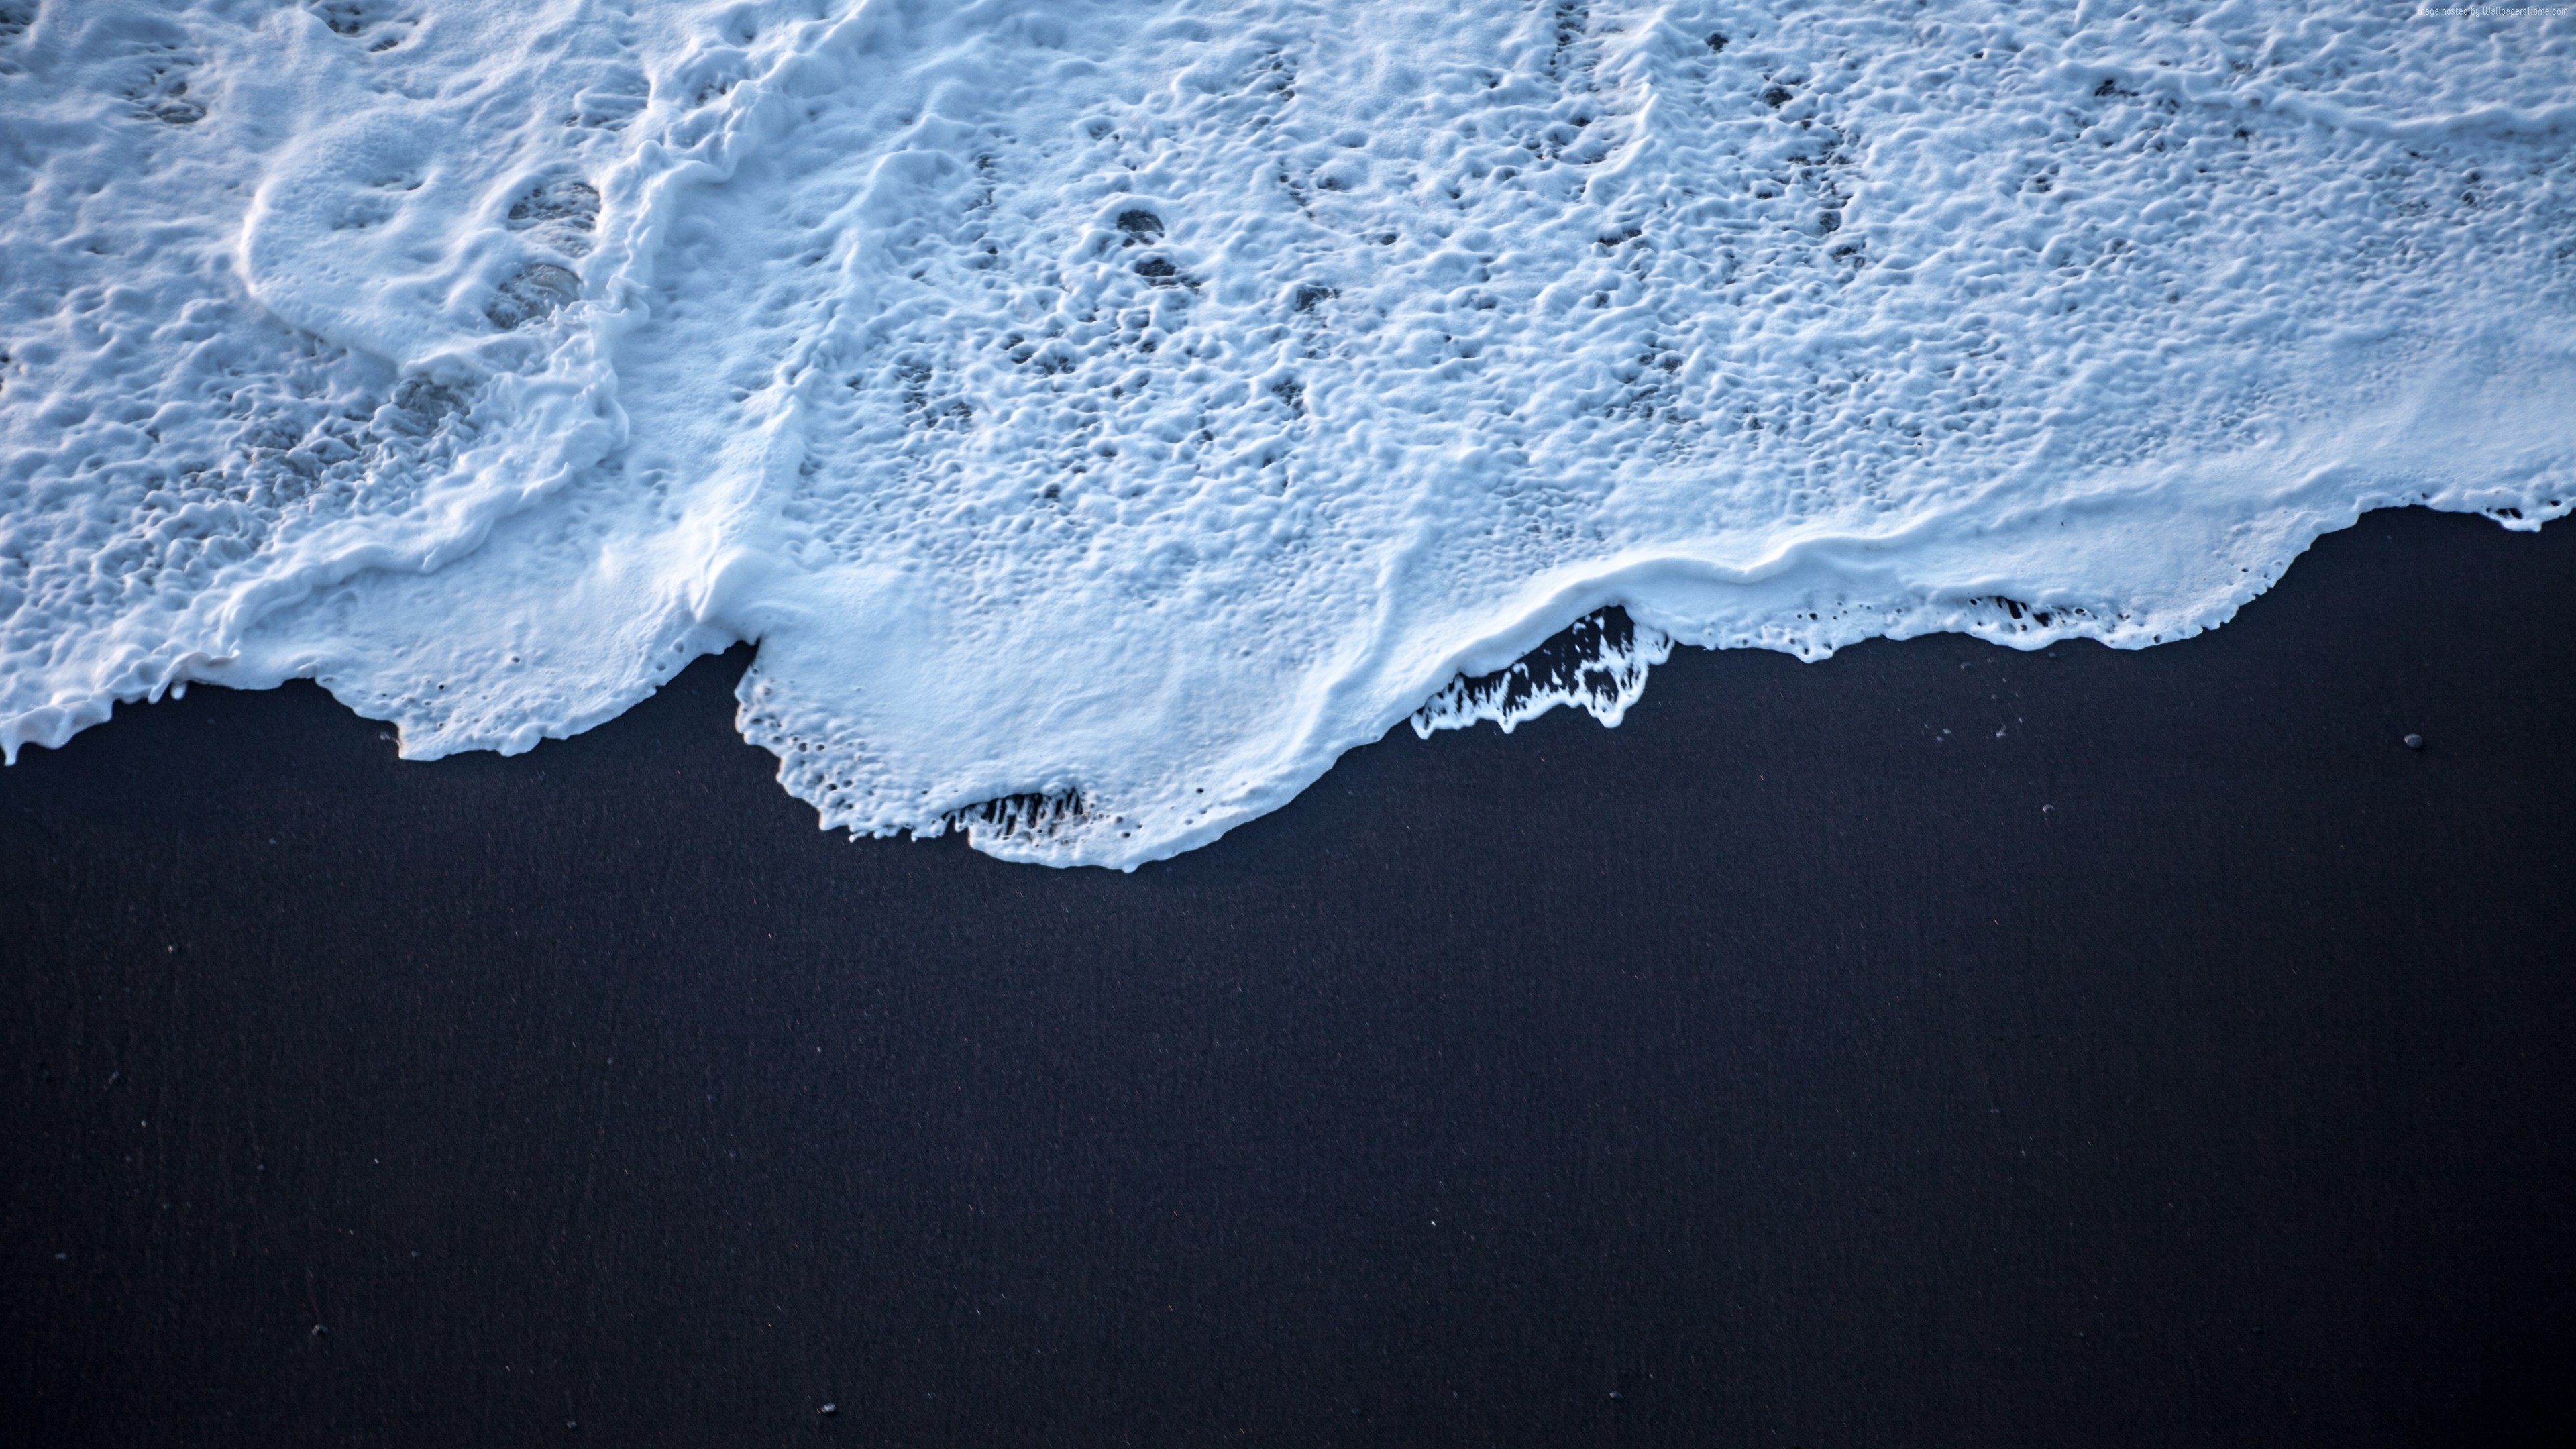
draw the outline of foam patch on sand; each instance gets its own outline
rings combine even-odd
[[[1422,730],[1577,703],[1614,722],[1673,643],[1825,654],[1857,639],[1959,629],[2025,648],[2074,635],[2140,647],[2220,624],[2322,533],[2380,505],[2429,504],[2533,528],[2576,502],[2576,22],[2541,10],[1960,4],[1904,8],[1489,0],[1221,3],[479,0],[0,1],[0,369],[0,745],[46,744],[192,679],[256,686],[312,675],[423,758],[576,732],[630,707],[698,654],[755,638],[740,723],[829,827],[969,835],[1012,859],[1129,866],[1193,847],[1289,799],[1347,750],[1410,718]],[[1576,657],[1514,661],[1577,619]]]

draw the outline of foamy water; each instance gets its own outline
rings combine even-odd
[[[1127,867],[1196,846],[1292,797],[1347,750],[1410,718],[1423,730],[1575,702],[1614,722],[1674,643],[1824,654],[1858,639],[1959,629],[2025,648],[2076,635],[2141,647],[2222,623],[2321,533],[2396,503],[2482,511],[2529,529],[2576,502],[2576,19],[2550,11],[2409,6],[1853,6],[1366,0],[1254,3],[652,3],[648,0],[0,0],[0,557],[0,745],[49,744],[192,679],[258,687],[311,675],[360,713],[397,722],[407,757],[530,746],[616,716],[702,653],[757,639],[740,721],[827,825],[874,833],[959,829],[1008,858]],[[1481,682],[1566,625],[1616,603],[1637,623],[1583,635],[1585,657]]]

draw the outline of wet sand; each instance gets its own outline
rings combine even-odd
[[[2403,512],[2329,538],[2225,630],[2140,654],[2073,645],[2030,656],[1956,638],[1862,645],[1826,663],[1685,651],[1616,731],[1562,710],[1515,733],[1391,734],[1271,818],[1134,876],[1003,866],[958,845],[825,837],[729,727],[739,649],[594,733],[519,756],[415,764],[312,686],[143,706],[0,775],[0,1091],[0,1440],[46,1444],[415,1443],[2067,1444],[2508,1442],[2565,1428],[2576,1290],[2576,526],[2512,536],[2483,521]]]

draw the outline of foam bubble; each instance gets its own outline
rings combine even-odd
[[[287,10],[209,3],[48,5],[0,37],[12,267],[0,304],[0,744],[45,743],[187,678],[260,685],[303,674],[401,730],[407,755],[524,747],[615,715],[701,652],[756,638],[740,723],[831,827],[941,833],[1015,859],[1129,866],[1194,846],[1279,803],[1398,721],[1427,729],[1576,703],[1614,723],[1672,643],[1826,654],[1856,639],[1958,629],[2024,648],[2075,635],[2140,647],[2220,624],[2322,532],[2397,503],[2482,511],[2524,529],[2568,511],[2576,432],[2566,28],[2532,12],[2310,17],[2293,7],[2137,8],[2101,22],[2053,6],[1965,5],[1913,18],[1707,3],[691,4],[342,0]],[[1567,658],[1516,659],[1579,619]]]

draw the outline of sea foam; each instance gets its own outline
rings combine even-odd
[[[1615,721],[1674,643],[1826,654],[1857,639],[1957,629],[2025,648],[2076,635],[2140,647],[2220,624],[2320,535],[2375,507],[2426,503],[2533,529],[2576,498],[2576,22],[2547,10],[2251,4],[1841,6],[1492,0],[1071,1],[0,0],[0,475],[0,745],[47,744],[192,679],[259,687],[306,675],[399,730],[407,757],[525,748],[615,716],[701,653],[756,639],[739,721],[826,824],[868,833],[964,831],[1000,856],[1127,867],[1193,847],[1284,802],[1360,742],[1573,702]],[[1513,662],[1575,620],[1574,657]]]

